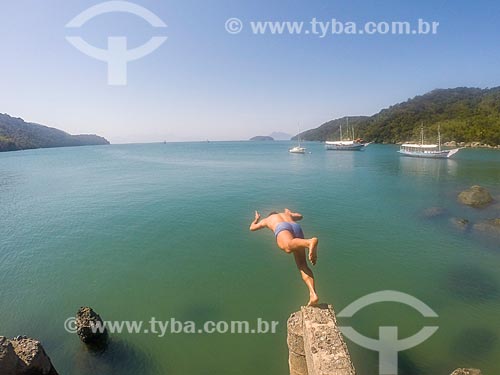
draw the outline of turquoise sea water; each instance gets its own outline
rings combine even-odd
[[[500,374],[500,244],[454,228],[449,217],[465,217],[472,221],[500,216],[500,151],[462,150],[455,160],[423,160],[399,157],[394,146],[370,145],[365,152],[326,152],[320,143],[305,144],[312,154],[290,155],[288,142],[215,142],[126,145],[36,150],[0,154],[0,335],[13,336],[24,334],[41,340],[60,374],[287,374],[286,318],[308,299],[292,258],[276,248],[271,232],[248,232],[255,208],[265,213],[287,207],[302,213],[305,234],[320,237],[318,265],[314,269],[321,300],[333,304],[337,312],[358,298],[372,292],[389,289],[408,293],[426,302],[440,317],[424,318],[407,306],[391,303],[368,306],[353,317],[338,320],[375,339],[380,325],[399,326],[400,338],[411,336],[425,325],[439,325],[439,331],[421,345],[399,354],[400,374],[449,374],[455,367],[479,367],[487,375]],[[75,336],[64,331],[63,323],[83,305],[90,305],[107,320],[192,320],[196,322],[227,320],[279,320],[278,333],[265,335],[211,334],[168,334],[161,338],[151,334],[113,334],[106,353],[89,353]],[[456,204],[456,193],[474,184],[481,184],[497,196],[497,204],[485,210],[476,210]],[[377,374],[377,354],[348,341],[359,375]],[[446,208],[445,216],[426,220],[421,211],[436,206]]]

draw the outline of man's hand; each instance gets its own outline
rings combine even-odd
[[[295,222],[296,221],[302,220],[303,217],[302,214],[295,212],[293,212],[287,208],[285,208],[285,213],[289,214]]]
[[[255,218],[253,222],[251,223],[250,228],[251,231],[255,231],[266,227],[266,219],[265,219],[260,222],[259,221],[261,217],[261,216],[258,211],[255,211]]]

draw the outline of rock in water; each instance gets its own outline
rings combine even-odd
[[[459,368],[460,369],[456,369],[451,375],[482,375],[481,371],[477,369],[473,369]]]
[[[81,340],[83,342],[87,344],[105,344],[107,340],[108,334],[107,330],[105,327],[101,318],[92,308],[88,307],[81,307],[78,311],[76,315],[76,321],[77,333]]]
[[[500,241],[500,218],[496,218],[496,219],[487,220],[476,223],[473,227],[476,232],[484,233],[485,234],[493,237],[497,237]]]
[[[459,202],[466,205],[477,208],[481,208],[485,207],[493,201],[491,194],[484,188],[478,185],[475,185],[470,188],[459,193],[458,198]]]
[[[470,227],[470,223],[468,219],[462,218],[453,217],[450,219],[450,223],[457,229],[463,232],[467,231]]]
[[[40,342],[25,336],[20,336],[10,340],[0,336],[0,374],[5,375],[58,375],[49,358],[45,352]]]
[[[445,208],[439,207],[430,207],[422,211],[422,217],[429,219],[431,219],[441,217],[447,213],[447,211]]]

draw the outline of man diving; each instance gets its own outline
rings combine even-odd
[[[252,232],[263,228],[267,228],[274,232],[278,247],[288,253],[293,253],[295,261],[304,282],[308,286],[310,296],[308,306],[313,306],[317,304],[319,299],[315,289],[313,272],[308,266],[305,254],[305,249],[308,248],[308,258],[312,265],[315,265],[317,260],[317,250],[318,240],[315,236],[309,239],[304,239],[304,235],[300,226],[296,221],[302,220],[303,216],[299,213],[295,213],[286,208],[283,212],[279,213],[275,212],[271,212],[267,218],[260,220],[261,215],[255,210],[255,218],[249,227]]]

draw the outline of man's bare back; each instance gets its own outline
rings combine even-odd
[[[260,221],[261,215],[256,211],[254,220],[249,227],[251,231],[267,228],[275,233],[277,245],[287,253],[293,253],[295,258],[296,263],[301,273],[303,280],[309,288],[310,297],[308,305],[313,305],[317,304],[319,299],[316,293],[314,285],[314,277],[312,272],[308,266],[305,256],[305,249],[308,249],[308,258],[312,265],[315,265],[317,260],[317,250],[318,240],[315,236],[309,239],[304,239],[304,235],[300,225],[295,222],[303,218],[301,214],[293,212],[286,208],[282,213],[273,212],[266,218]]]
[[[260,222],[265,222],[267,227],[274,232],[277,225],[278,224],[282,222],[288,222],[292,223],[296,221],[298,221],[302,219],[302,215],[298,213],[293,213],[289,210],[285,208],[285,211],[281,213],[273,213],[263,220]]]

